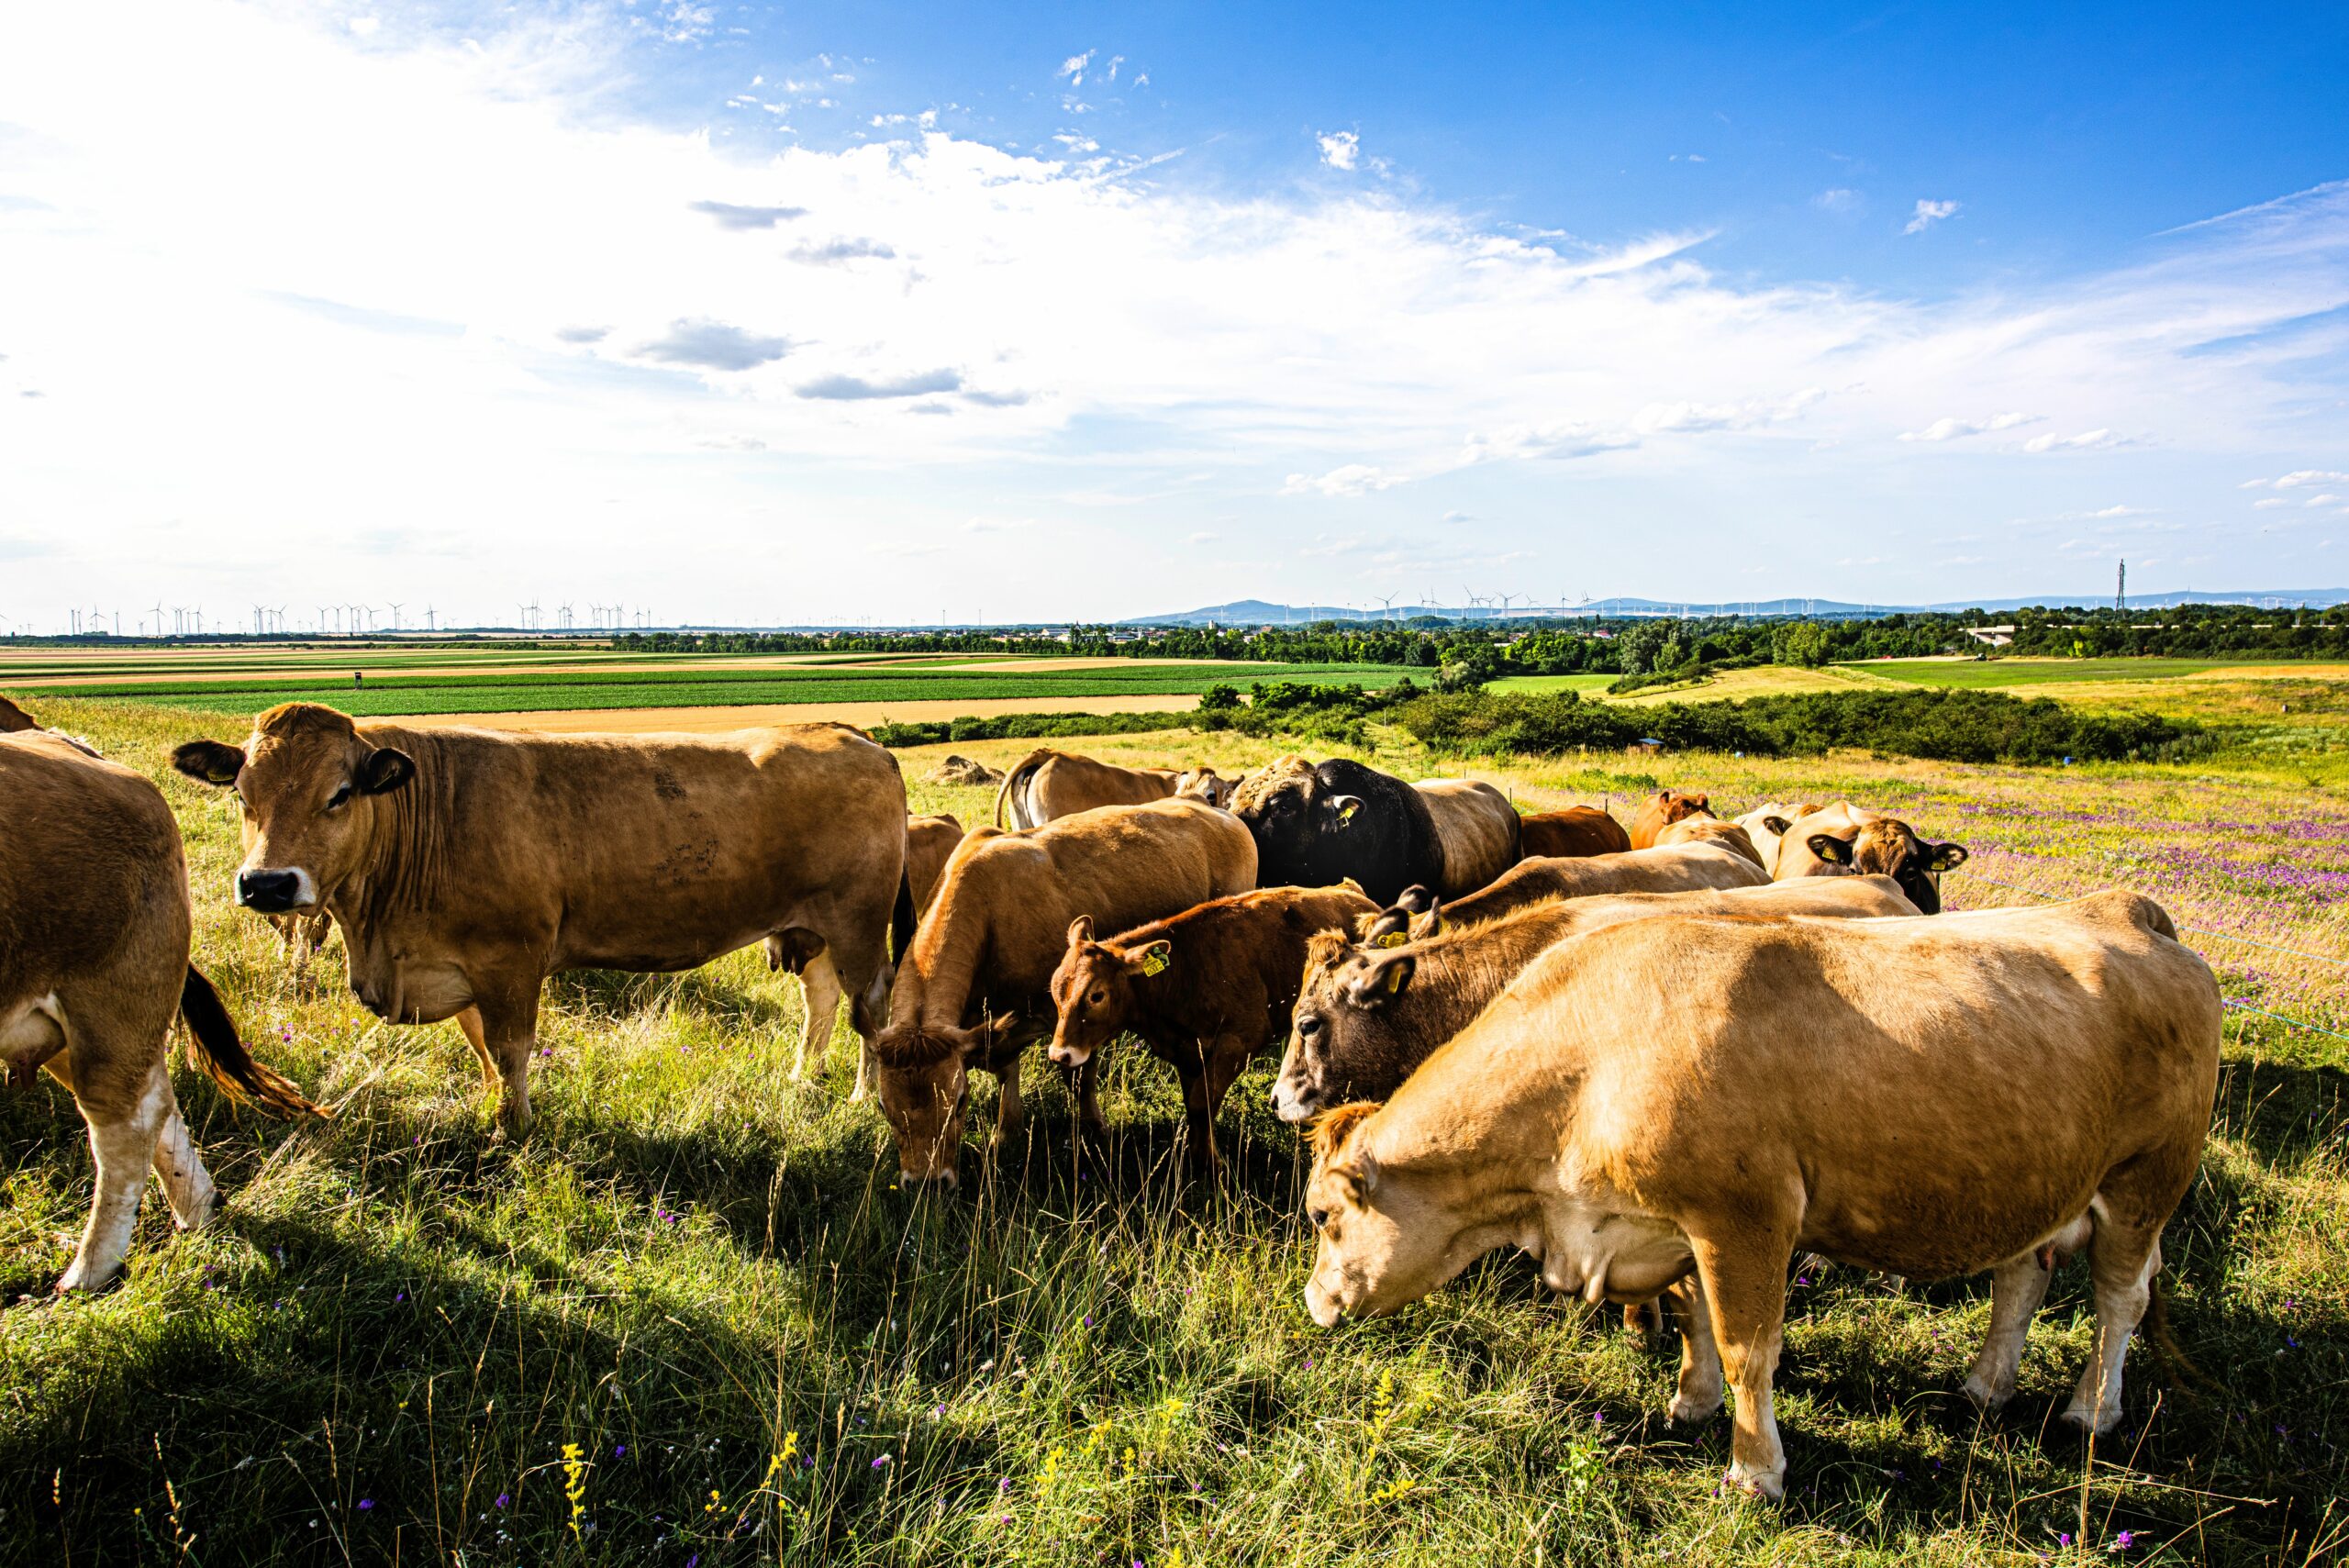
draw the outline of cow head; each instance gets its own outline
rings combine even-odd
[[[0,697],[0,733],[18,732],[38,729],[42,728],[19,707],[5,697]]]
[[[1692,817],[1711,817],[1709,794],[1691,794],[1665,788],[1650,798],[1648,805],[1658,813],[1658,827],[1667,826]]]
[[[1177,776],[1174,793],[1176,798],[1195,799],[1220,808],[1229,809],[1241,780],[1221,778],[1213,767],[1201,767],[1185,771]]]
[[[1336,1107],[1319,1119],[1314,1129],[1314,1162],[1306,1190],[1306,1207],[1318,1236],[1314,1265],[1305,1294],[1308,1312],[1318,1325],[1332,1328],[1342,1316],[1367,1317],[1387,1314],[1439,1287],[1491,1244],[1469,1233],[1409,1176],[1385,1170],[1372,1148],[1376,1129],[1367,1125],[1382,1107],[1360,1101]]]
[[[261,715],[243,750],[213,740],[192,740],[175,749],[173,766],[190,778],[219,787],[234,786],[242,812],[245,856],[235,881],[236,902],[264,915],[316,911],[362,862],[379,800],[409,784],[417,767],[406,752],[369,743],[344,713],[310,704],[284,705]]]
[[[893,1023],[874,1039],[878,1100],[896,1142],[903,1184],[957,1184],[957,1160],[965,1123],[969,1089],[968,1063],[985,1053],[989,1025],[968,1029],[918,1022]]]
[[[1135,980],[1164,973],[1173,962],[1172,943],[1164,938],[1128,949],[1096,942],[1091,917],[1080,916],[1069,927],[1067,950],[1051,979],[1050,991],[1056,1011],[1056,1025],[1049,1051],[1051,1061],[1066,1067],[1081,1066],[1122,1030],[1131,1012]]]
[[[1405,993],[1416,972],[1416,959],[1407,951],[1386,948],[1356,948],[1337,932],[1324,932],[1311,938],[1290,1035],[1271,1097],[1276,1113],[1285,1122],[1304,1122],[1359,1091],[1363,1079],[1381,1081],[1395,1076],[1388,1060],[1394,1053],[1377,1029],[1375,1017]]]
[[[1969,856],[1965,846],[1955,842],[1933,843],[1920,840],[1905,822],[1881,817],[1865,822],[1849,840],[1827,833],[1811,834],[1807,846],[1820,860],[1858,874],[1880,874],[1891,877],[1920,911],[1928,915],[1940,913],[1942,905],[1934,876],[1962,865]]]
[[[1261,859],[1272,864],[1293,867],[1308,862],[1317,845],[1327,837],[1344,831],[1364,810],[1362,798],[1329,790],[1309,761],[1292,753],[1246,776],[1233,794],[1230,808],[1257,840]]]

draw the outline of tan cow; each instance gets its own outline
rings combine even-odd
[[[459,1020],[493,1092],[503,1084],[505,1130],[518,1136],[529,1123],[528,1075],[544,978],[568,969],[676,972],[798,928],[821,940],[807,964],[800,1073],[819,1070],[844,985],[859,1033],[869,1040],[885,1012],[889,973],[887,937],[906,855],[906,798],[895,757],[856,729],[835,724],[788,725],[715,736],[551,734],[456,728],[411,729],[311,705],[284,705],[261,715],[244,748],[203,740],[180,746],[173,764],[189,776],[236,790],[244,809],[246,855],[235,884],[238,902],[264,915],[330,910],[346,941],[351,988],[368,1009],[395,1024]]]
[[[131,1237],[149,1168],[161,1178],[178,1227],[194,1229],[210,1219],[217,1195],[180,1115],[166,1058],[167,1035],[175,1016],[188,1023],[194,1058],[228,1093],[272,1114],[317,1111],[288,1082],[250,1058],[214,990],[190,962],[192,912],[180,830],[160,791],[145,778],[34,727],[0,739],[0,1060],[12,1084],[27,1086],[43,1066],[72,1093],[87,1128],[95,1166],[95,1200],[80,1245],[57,1290],[97,1290],[117,1274]]]
[[[1840,801],[1798,817],[1785,829],[1774,874],[1779,879],[1857,873],[1892,875],[1924,913],[1940,912],[1938,875],[1963,864],[1969,856],[1965,846],[1955,842],[1932,843],[1922,840],[1907,823],[1880,812]]]
[[[1782,1496],[1787,1464],[1771,1408],[1789,1262],[1798,1251],[1919,1280],[1995,1272],[1990,1330],[1965,1386],[1985,1407],[2005,1402],[2054,1256],[2087,1248],[2096,1298],[2095,1348],[2064,1418],[2097,1434],[2119,1423],[2124,1349],[2150,1302],[2163,1228],[2194,1177],[2214,1100],[2222,1011],[2213,976],[2154,903],[2110,892],[2063,905],[1936,918],[1849,921],[1675,916],[1623,924],[1556,944],[1380,1107],[1343,1107],[1326,1130],[1307,1190],[1319,1240],[1307,1303],[1317,1322],[1388,1312],[1440,1286],[1483,1253],[1513,1243],[1534,1254],[1550,1286],[1596,1301],[1649,1296],[1693,1271],[1699,1276],[1710,1333],[1738,1394],[1729,1483],[1765,1496]],[[1698,1418],[1720,1402],[1696,1353],[1673,1415]]]
[[[1415,782],[1411,786],[1425,803],[1433,824],[1443,869],[1442,895],[1463,896],[1486,885],[1520,861],[1521,819],[1507,797],[1489,784],[1472,780],[1437,779]]]
[[[1719,842],[1696,842],[1579,858],[1525,860],[1469,897],[1444,903],[1421,885],[1407,889],[1399,901],[1362,929],[1364,940],[1376,942],[1398,934],[1421,938],[1456,923],[1476,923],[1539,900],[1632,893],[1669,893],[1757,886],[1768,881],[1752,857]]]
[[[1520,825],[1520,845],[1525,857],[1582,857],[1627,851],[1631,847],[1627,830],[1602,808],[1579,806],[1556,811],[1526,814]]]
[[[1221,897],[1106,940],[1095,940],[1090,920],[1081,917],[1071,929],[1069,945],[1050,982],[1056,1018],[1050,1055],[1054,1063],[1072,1067],[1088,1064],[1118,1035],[1130,1030],[1178,1072],[1186,1101],[1188,1155],[1196,1166],[1216,1168],[1212,1122],[1230,1084],[1257,1051],[1286,1036],[1310,940],[1320,932],[1342,932],[1376,906],[1349,883],[1326,889],[1268,888]]]
[[[996,799],[995,826],[1017,830],[1034,828],[1078,812],[1112,805],[1141,805],[1183,794],[1216,806],[1228,806],[1230,784],[1218,778],[1212,767],[1184,770],[1125,767],[1047,747],[1030,752],[1005,774]]]
[[[1803,816],[1822,809],[1815,803],[1791,804],[1770,800],[1735,819],[1738,826],[1743,828],[1761,857],[1765,870],[1776,877],[1783,837],[1791,824]]]
[[[874,1041],[882,1107],[895,1135],[905,1181],[954,1183],[973,1066],[992,1072],[1003,1082],[995,1142],[1001,1145],[1020,1125],[1019,1051],[1053,1028],[1051,981],[1081,917],[1119,930],[1254,886],[1254,840],[1234,816],[1196,801],[1169,799],[1145,805],[1098,808],[1016,833],[985,827],[969,833],[950,858],[937,898],[901,956],[886,1028]],[[1090,1063],[1072,1071],[1082,1122],[1094,1129],[1100,1121]]]
[[[1761,854],[1744,828],[1737,823],[1723,821],[1709,816],[1687,817],[1667,826],[1655,836],[1654,848],[1664,849],[1679,844],[1709,843],[1729,850],[1748,859],[1766,875],[1767,871]]]
[[[1631,850],[1653,848],[1660,832],[1666,827],[1691,817],[1711,816],[1709,795],[1687,794],[1673,789],[1664,789],[1644,798],[1636,810],[1629,833]]]
[[[1474,924],[1446,921],[1441,932],[1393,945],[1357,946],[1328,937],[1312,944],[1272,1101],[1281,1120],[1299,1123],[1351,1099],[1384,1099],[1431,1053],[1461,1030],[1532,961],[1558,940],[1629,920],[1689,913],[1866,918],[1914,916],[1920,913],[1889,878],[1867,876],[1666,893],[1640,893],[1541,899]]]

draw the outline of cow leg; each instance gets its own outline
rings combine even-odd
[[[217,1191],[192,1142],[173,1095],[166,1118],[160,1131],[152,1159],[153,1170],[162,1183],[179,1230],[196,1230],[208,1223],[217,1209]]]
[[[997,1071],[1000,1085],[997,1119],[989,1145],[991,1152],[1005,1149],[1024,1127],[1025,1116],[1019,1089],[1020,1058],[1015,1053]]]
[[[539,982],[532,980],[527,988],[483,998],[477,1002],[487,1056],[495,1062],[502,1092],[501,1135],[517,1140],[528,1133],[532,1119],[528,1078],[529,1061],[536,1048],[536,1027],[539,1006]]]
[[[1693,1426],[1709,1419],[1724,1404],[1723,1368],[1699,1274],[1692,1273],[1664,1291],[1672,1301],[1681,1327],[1682,1356],[1675,1398],[1668,1408],[1668,1418],[1676,1423]]]
[[[806,964],[800,975],[804,1011],[797,1061],[791,1076],[795,1082],[813,1077],[820,1080],[824,1074],[841,996],[841,987],[828,951],[817,955]]]
[[[1187,1156],[1194,1169],[1209,1177],[1219,1175],[1220,1164],[1214,1135],[1214,1120],[1230,1087],[1245,1066],[1251,1053],[1247,1040],[1228,1033],[1209,1041],[1196,1066],[1178,1062],[1186,1105]]]
[[[485,1095],[496,1094],[503,1083],[496,1057],[489,1046],[481,1012],[477,1006],[467,1006],[454,1015],[458,1026],[476,1056],[482,1075]]]
[[[1727,1483],[1750,1495],[1774,1500],[1783,1496],[1787,1460],[1774,1415],[1773,1381],[1781,1347],[1787,1273],[1793,1247],[1751,1234],[1721,1242],[1698,1237],[1694,1245],[1702,1289],[1709,1304],[1714,1334],[1727,1376],[1738,1390]]]
[[[2052,1279],[2052,1269],[2043,1266],[2040,1254],[2033,1250],[1999,1264],[1994,1274],[1990,1323],[1981,1350],[1962,1387],[1968,1397],[1984,1411],[1998,1411],[2012,1396],[2029,1330]]]
[[[2088,1257],[2096,1297],[2096,1329],[2092,1358],[2062,1418],[2087,1433],[2100,1436],[2112,1430],[2121,1420],[2123,1366],[2128,1342],[2150,1304],[2153,1279],[2162,1265],[2158,1224],[2149,1228],[2125,1226],[2117,1222],[2100,1199],[2093,1207],[2095,1229]]]
[[[851,1008],[852,1027],[859,1039],[858,1067],[851,1102],[865,1100],[871,1095],[874,1069],[874,1040],[887,1019],[895,971],[885,962],[877,966],[871,979],[860,989],[853,991]]]
[[[77,1253],[55,1287],[59,1293],[95,1291],[110,1283],[119,1272],[131,1238],[149,1169],[158,1161],[158,1138],[174,1106],[168,1072],[159,1050],[136,1102],[120,1113],[93,1105],[76,1090],[76,1102],[87,1126],[95,1169],[93,1207]],[[49,1063],[53,1073],[71,1087],[72,1070],[63,1055]]]
[[[1096,1051],[1085,1062],[1063,1069],[1076,1108],[1076,1126],[1080,1138],[1088,1141],[1101,1141],[1107,1138],[1106,1119],[1099,1105],[1097,1095],[1101,1052]]]

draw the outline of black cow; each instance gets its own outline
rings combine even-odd
[[[1231,809],[1254,836],[1259,852],[1258,885],[1330,886],[1350,877],[1376,903],[1389,905],[1412,883],[1440,884],[1444,864],[1435,826],[1423,795],[1406,782],[1345,759],[1314,764],[1294,754],[1247,775],[1233,796]]]

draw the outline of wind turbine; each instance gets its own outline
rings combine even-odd
[[[429,604],[426,611],[427,628],[429,633],[435,629],[435,609]]]
[[[396,633],[400,628],[400,611],[402,607],[402,602],[392,602],[390,606],[392,620],[392,629]]]
[[[1372,595],[1378,598],[1382,606],[1382,625],[1392,619],[1391,609],[1394,599],[1398,595]]]

